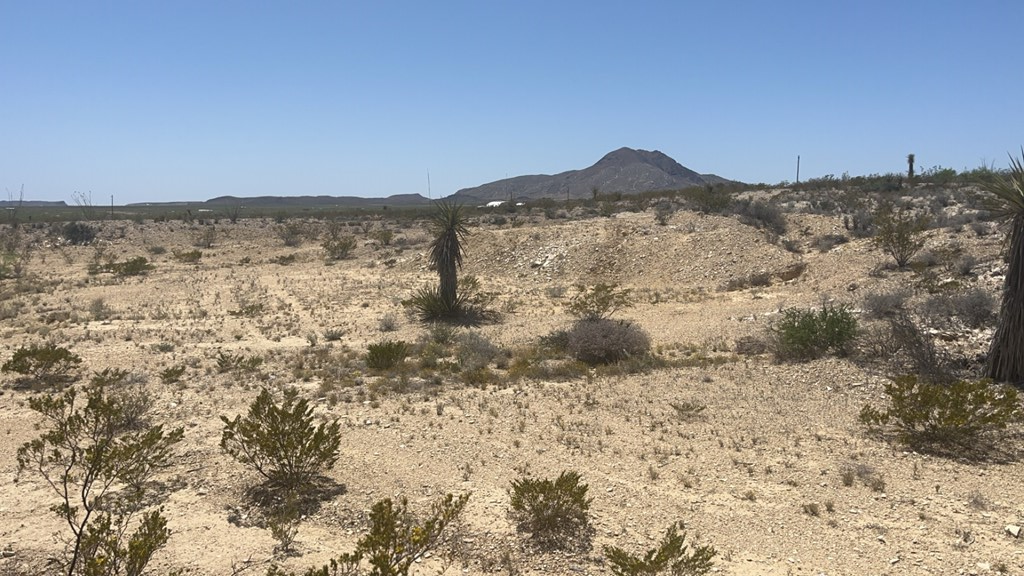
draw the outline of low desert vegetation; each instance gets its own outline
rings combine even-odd
[[[589,512],[592,499],[587,496],[589,486],[581,481],[580,473],[572,471],[563,471],[556,480],[525,477],[513,480],[510,492],[510,515],[520,531],[529,533],[530,540],[545,549],[558,548],[589,547],[591,530]]]
[[[0,367],[0,371],[7,373],[14,372],[30,383],[48,386],[59,385],[73,381],[77,375],[77,368],[82,362],[81,357],[64,347],[51,344],[45,344],[26,347],[20,347],[14,352],[13,356]]]
[[[36,439],[23,445],[17,452],[18,475],[28,472],[41,476],[59,500],[51,509],[67,526],[69,533],[59,536],[64,544],[59,563],[60,571],[68,576],[84,575],[135,576],[142,574],[152,557],[167,541],[171,533],[160,508],[147,510],[151,496],[149,480],[173,460],[172,448],[184,437],[181,427],[165,433],[161,425],[138,427],[140,416],[122,395],[115,394],[108,386],[116,379],[109,372],[96,376],[84,390],[84,397],[73,387],[59,395],[45,395],[29,399],[29,407],[44,418],[43,433]]]
[[[829,353],[844,355],[848,353],[850,347],[857,335],[857,320],[852,311],[845,305],[824,304],[819,310],[791,308],[782,311],[782,317],[769,330],[772,351],[778,360],[806,361],[819,358]]]
[[[889,406],[883,410],[865,404],[860,414],[861,423],[875,427],[892,427],[901,441],[916,449],[939,449],[968,454],[973,450],[983,448],[983,440],[989,447],[997,442],[1000,434],[1011,424],[1019,422],[1021,418],[1019,399],[1016,389],[1006,386],[1000,386],[986,380],[935,383],[924,381],[913,375],[894,378],[885,384],[883,390],[889,401]]]
[[[444,544],[451,537],[449,528],[460,518],[469,498],[469,494],[457,496],[449,494],[434,503],[429,513],[420,520],[409,511],[407,498],[403,498],[396,502],[389,498],[381,500],[374,504],[369,514],[370,526],[368,532],[357,542],[355,551],[342,554],[322,567],[307,569],[302,576],[357,576],[365,574],[372,576],[406,576],[414,565]],[[273,565],[267,572],[267,576],[296,576]]]
[[[769,509],[800,531],[849,527],[846,503],[879,518],[887,513],[886,490],[913,507],[923,494],[968,494],[971,507],[1005,516],[1000,501],[961,480],[978,460],[1001,463],[985,473],[1005,479],[1019,463],[1021,424],[1017,299],[1020,281],[1013,251],[999,259],[992,237],[998,216],[1009,218],[1012,248],[1020,213],[1013,171],[983,181],[999,204],[981,211],[963,176],[935,169],[920,172],[820,179],[770,189],[721,185],[635,196],[610,192],[567,202],[541,201],[489,211],[453,204],[348,213],[236,214],[231,226],[209,219],[12,224],[0,229],[0,303],[11,414],[39,418],[38,437],[17,450],[18,478],[11,492],[36,497],[30,477],[47,489],[61,532],[55,558],[45,573],[86,574],[174,573],[195,544],[164,511],[170,490],[223,490],[234,496],[190,500],[205,515],[225,506],[230,528],[265,529],[224,572],[314,576],[353,574],[608,571],[613,574],[700,574],[733,569],[749,543],[722,547],[720,538],[741,538],[718,514],[749,508],[754,529],[765,527],[755,511]],[[161,421],[220,436],[220,456],[189,440],[187,474],[174,467],[184,434]],[[715,465],[735,500],[708,499],[699,470]],[[858,547],[888,529],[880,521],[861,531],[834,530]],[[672,511],[689,503],[700,530],[683,531]],[[468,487],[489,495],[463,524],[470,496],[449,494]],[[992,551],[990,535],[973,544],[969,566]],[[307,569],[301,558],[314,550],[333,561]],[[720,245],[707,234],[745,238],[744,246]],[[862,267],[841,282],[829,277],[849,265]],[[360,468],[369,448],[382,466]],[[923,524],[945,512],[916,509]],[[976,346],[997,328],[987,356]],[[905,451],[895,464],[886,460],[894,445]],[[658,260],[657,282],[644,283]],[[687,254],[667,267],[664,255]],[[508,523],[486,517],[507,511]],[[141,249],[121,240],[142,237]],[[72,276],[53,279],[65,264]],[[921,531],[927,547],[939,539]]]
[[[677,576],[699,576],[709,573],[713,567],[713,559],[718,553],[712,546],[697,546],[691,551],[685,541],[686,537],[682,521],[671,525],[657,547],[649,550],[642,556],[637,556],[617,547],[605,547],[604,553],[614,576],[654,576],[659,574]]]
[[[340,426],[337,421],[315,423],[315,418],[307,400],[299,397],[295,390],[287,390],[281,404],[275,403],[269,390],[264,388],[250,406],[246,417],[239,415],[232,419],[222,416],[224,428],[220,444],[223,450],[241,463],[253,469],[276,489],[293,494],[308,488],[319,474],[333,466],[338,459],[341,439]]]

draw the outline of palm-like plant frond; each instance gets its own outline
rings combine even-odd
[[[1024,213],[1024,147],[1022,147],[1022,158],[1016,158],[1010,155],[1010,168],[1008,172],[1003,174],[994,174],[992,178],[980,183],[981,188],[994,196],[990,203],[993,211],[1002,217],[1009,218]]]
[[[998,174],[981,184],[982,188],[993,195],[993,210],[1008,221],[1008,243],[1007,265],[1002,293],[1002,299],[997,326],[990,345],[987,362],[987,376],[995,380],[1020,384],[1024,383],[1024,147],[1021,158],[1010,157],[1010,168],[1007,173]]]
[[[440,201],[437,205],[437,209],[431,218],[431,232],[435,237],[429,246],[430,250],[430,263],[438,268],[453,266],[461,268],[464,251],[462,244],[469,232],[467,227],[462,205],[446,201]]]
[[[442,201],[437,204],[437,209],[431,220],[431,232],[435,236],[429,247],[429,260],[436,268],[439,278],[439,295],[447,308],[456,309],[458,301],[457,293],[458,287],[457,274],[462,265],[464,253],[463,242],[469,233],[462,205],[446,201]]]

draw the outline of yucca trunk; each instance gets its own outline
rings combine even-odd
[[[449,259],[439,264],[437,269],[439,277],[439,291],[440,297],[447,310],[451,311],[456,308],[457,292],[457,267],[454,261]]]
[[[1024,382],[1024,213],[1019,212],[1012,216],[1011,223],[1008,262],[1002,294],[1002,301],[997,328],[989,349],[987,373],[993,380],[1018,384]]]

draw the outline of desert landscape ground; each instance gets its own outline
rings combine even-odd
[[[769,352],[749,348],[787,308],[813,308],[828,302],[851,306],[865,335],[873,326],[864,304],[866,296],[906,290],[932,336],[970,372],[984,353],[995,323],[971,328],[924,305],[934,296],[926,287],[950,282],[997,297],[1002,282],[1004,237],[992,222],[963,220],[924,231],[924,250],[934,260],[899,271],[869,239],[852,237],[838,214],[810,214],[805,197],[758,191],[761,198],[785,205],[786,232],[780,240],[733,216],[678,209],[659,225],[653,203],[631,212],[558,216],[525,206],[513,214],[474,216],[462,275],[475,275],[499,318],[476,327],[456,327],[454,338],[467,343],[448,364],[481,364],[446,370],[418,368],[414,357],[393,374],[369,370],[362,361],[369,345],[385,340],[427,342],[435,329],[413,317],[402,304],[417,288],[437,282],[427,260],[428,232],[423,222],[364,219],[346,228],[358,241],[349,258],[327,262],[320,241],[325,222],[303,219],[305,241],[286,247],[273,218],[210,221],[101,221],[91,245],[70,246],[44,226],[19,226],[32,251],[19,278],[0,281],[0,362],[23,346],[53,341],[82,357],[82,376],[108,368],[126,369],[151,400],[151,421],[185,428],[172,465],[161,473],[164,512],[173,535],[149,565],[152,574],[264,574],[271,563],[300,572],[351,549],[367,527],[368,510],[379,499],[406,497],[415,512],[447,493],[472,495],[451,541],[451,566],[439,550],[413,567],[422,574],[610,574],[603,547],[616,546],[640,553],[654,546],[672,522],[685,521],[688,542],[715,547],[714,573],[745,575],[1024,574],[1024,544],[1006,529],[1024,523],[1020,428],[1010,428],[998,456],[978,458],[917,453],[889,437],[871,434],[857,418],[864,404],[884,405],[881,388],[893,369],[858,355],[779,363]],[[245,494],[260,478],[221,450],[222,416],[242,415],[263,387],[279,395],[289,386],[314,403],[317,417],[342,422],[341,458],[327,473],[338,488],[299,524],[292,555],[284,555]],[[668,366],[631,373],[606,368],[512,376],[511,362],[541,338],[573,323],[566,307],[577,286],[611,282],[630,290],[633,306],[614,315],[642,326]],[[0,548],[0,573],[33,573],[61,550],[53,534],[67,530],[51,511],[55,494],[37,475],[18,473],[16,450],[39,434],[40,417],[28,407],[28,398],[44,393],[4,373],[0,409]],[[549,478],[575,470],[589,486],[593,535],[589,550],[537,551],[508,517],[510,482],[522,476]],[[155,267],[143,276],[90,274],[90,264],[145,256]],[[251,370],[221,370],[219,354],[261,359]],[[177,365],[186,368],[178,383],[164,383],[158,374]],[[193,263],[179,255],[200,249]],[[687,415],[679,405],[705,407]],[[195,247],[205,233],[211,245]]]

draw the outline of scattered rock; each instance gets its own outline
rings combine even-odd
[[[1015,538],[1019,538],[1021,531],[1021,527],[1017,525],[1011,525],[1013,524],[1005,526],[1005,531]]]

